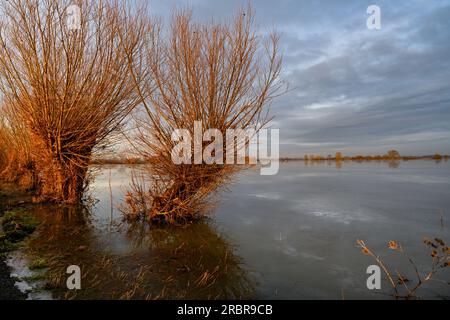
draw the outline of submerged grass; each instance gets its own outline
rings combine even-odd
[[[21,210],[15,210],[6,212],[2,220],[2,225],[5,235],[6,239],[13,242],[18,242],[22,240],[34,232],[38,225],[37,220],[32,216]]]
[[[32,270],[39,270],[47,268],[49,265],[48,261],[44,258],[37,258],[31,262],[29,266],[29,269]]]
[[[20,242],[22,241],[35,231],[38,225],[39,224],[35,218],[28,214],[24,211],[20,210],[15,210],[6,212],[1,219],[1,223],[0,240],[0,256],[4,257],[10,252],[18,248]]]
[[[122,244],[119,254],[115,245],[105,238],[93,231],[88,216],[80,212],[72,212],[67,207],[39,205],[34,208],[34,214],[42,223],[38,232],[27,240],[26,248],[28,257],[36,257],[31,264],[45,268],[37,280],[42,282],[42,289],[51,291],[53,297],[57,299],[201,299],[233,298],[240,299],[253,297],[252,283],[247,277],[245,270],[241,268],[239,258],[233,254],[233,248],[204,221],[185,228],[166,226],[157,227],[139,223],[116,226],[121,235],[126,237],[130,246],[126,251]],[[78,265],[81,270],[82,290],[68,290],[66,284],[68,276],[66,270],[69,265]]]
[[[5,260],[12,253],[17,250],[23,251],[27,257],[33,257],[33,255],[29,255],[29,243],[34,238],[39,237],[37,230],[42,223],[35,213],[35,206],[27,205],[27,196],[23,193],[17,192],[16,188],[4,188],[1,194],[12,201],[0,201],[2,205],[0,208],[0,259]],[[31,272],[28,276],[22,277],[15,280],[24,281],[33,287],[32,291],[37,292],[41,290],[46,290],[47,284],[49,282],[47,269],[48,265],[48,261],[42,257],[37,257],[29,263],[28,267]],[[10,209],[15,207],[17,209]]]

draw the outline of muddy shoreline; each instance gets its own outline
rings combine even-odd
[[[27,295],[18,289],[19,288],[15,285],[16,279],[11,277],[12,270],[7,264],[7,254],[0,254],[0,300],[23,300],[27,299]],[[16,189],[10,185],[6,185],[0,182],[0,220],[4,215],[6,210],[13,207],[19,206],[30,200],[30,196]],[[0,234],[1,236],[3,231],[0,224]]]
[[[0,300],[25,300],[27,297],[27,295],[21,292],[15,285],[15,280],[11,276],[11,269],[7,265],[3,258],[0,261]]]
[[[11,268],[7,265],[6,260],[6,256],[0,255],[0,300],[23,300],[27,298],[26,294],[21,292],[15,285],[16,281],[15,279],[11,277]],[[0,218],[3,216],[4,212],[0,210]],[[1,233],[1,226],[0,231]]]

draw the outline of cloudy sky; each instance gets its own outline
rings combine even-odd
[[[306,153],[333,153],[340,150],[347,154],[368,153],[382,153],[392,148],[398,149],[402,154],[415,154],[450,153],[450,1],[410,0],[406,1],[346,0],[337,1],[289,0],[254,0],[253,5],[258,25],[262,32],[270,30],[273,25],[282,35],[282,52],[285,60],[283,78],[289,82],[291,91],[273,103],[272,112],[275,117],[273,127],[280,128],[281,150],[282,155],[302,155]],[[168,16],[172,8],[190,5],[198,19],[213,16],[220,19],[231,16],[237,9],[247,4],[247,0],[152,0],[150,3],[154,13],[161,16]],[[366,25],[368,5],[377,4],[381,9],[381,30],[369,30]]]

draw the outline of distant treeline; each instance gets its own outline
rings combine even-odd
[[[319,161],[364,161],[397,161],[419,160],[424,159],[440,161],[443,160],[447,161],[450,156],[437,153],[433,155],[409,156],[402,156],[395,150],[390,150],[387,154],[381,155],[366,155],[346,156],[339,152],[334,155],[329,155],[325,156],[312,154],[301,157],[281,157],[279,161],[312,161],[310,162]],[[115,164],[145,164],[149,162],[142,158],[132,157],[126,157],[122,158],[118,157],[105,157],[93,159],[91,163],[94,165]]]
[[[381,155],[367,155],[345,156],[341,152],[337,152],[334,156],[332,155],[325,156],[312,154],[310,155],[306,154],[303,158],[295,157],[285,157],[279,159],[282,161],[388,161],[403,160],[403,161],[424,159],[440,161],[443,160],[447,161],[449,159],[449,155],[442,155],[438,153],[433,155],[411,156],[404,156],[400,155],[398,151],[394,150],[390,150],[387,154]]]

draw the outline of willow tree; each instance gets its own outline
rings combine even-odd
[[[174,12],[169,30],[155,26],[147,36],[145,54],[148,71],[142,76],[142,69],[132,72],[144,105],[134,114],[136,135],[131,136],[130,141],[141,156],[147,159],[148,164],[142,174],[135,176],[133,187],[128,194],[127,201],[131,209],[127,212],[133,216],[143,216],[153,220],[174,221],[193,218],[204,212],[208,197],[227,181],[232,174],[244,167],[217,163],[177,164],[173,161],[172,152],[176,144],[172,135],[178,129],[186,130],[193,138],[195,126],[201,122],[201,130],[215,129],[225,137],[227,129],[253,129],[256,133],[270,121],[266,108],[283,87],[280,80],[281,60],[278,51],[279,37],[274,33],[264,37],[255,31],[251,8],[238,12],[230,22],[218,23],[201,23],[194,21],[190,11]],[[202,152],[210,143],[202,143]],[[223,145],[223,154],[230,152]]]
[[[87,184],[88,166],[93,154],[104,147],[113,134],[120,129],[125,118],[141,99],[136,92],[128,64],[139,65],[139,51],[142,45],[144,27],[142,15],[134,12],[129,4],[112,0],[73,1],[65,0],[12,0],[2,3],[3,23],[0,30],[0,86],[5,100],[13,109],[16,117],[24,123],[30,136],[32,157],[37,174],[39,186],[38,191],[39,200],[72,203],[80,202]],[[127,48],[126,55],[123,48]]]
[[[0,107],[0,179],[10,182],[17,183],[26,190],[34,189],[36,182],[36,177],[33,163],[31,155],[30,142],[30,137],[24,123],[17,118],[10,106],[3,103]]]

